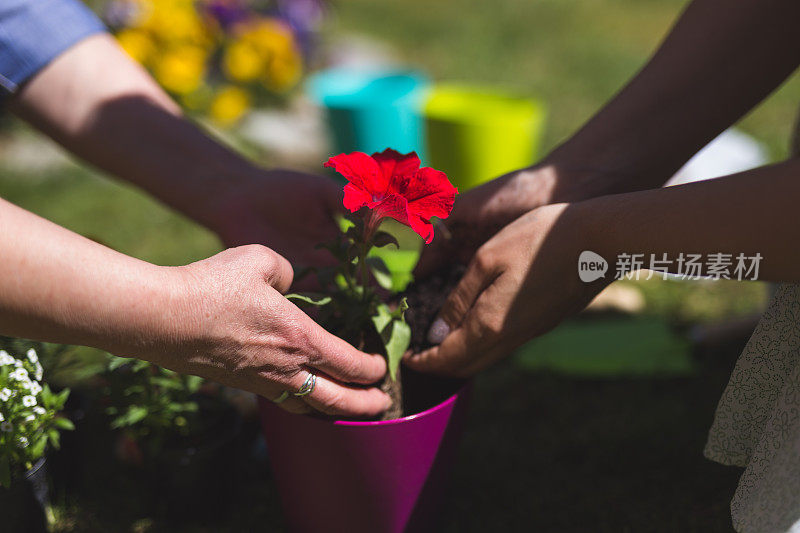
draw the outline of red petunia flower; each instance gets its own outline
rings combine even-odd
[[[338,155],[330,158],[324,165],[342,174],[349,182],[344,188],[344,206],[353,213],[366,206],[372,211],[371,224],[374,228],[382,217],[390,217],[409,226],[429,244],[433,238],[433,226],[430,222],[431,217],[447,218],[452,210],[457,190],[449,181],[445,173],[428,167],[420,168],[420,160],[415,152],[401,154],[391,149],[387,149],[380,153],[376,153],[371,156],[361,152]]]

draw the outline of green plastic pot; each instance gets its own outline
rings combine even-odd
[[[530,165],[536,160],[545,120],[545,105],[536,99],[511,96],[495,89],[446,84],[433,86],[429,93],[424,110],[427,134],[428,154],[431,166],[446,173],[461,192],[508,172]]]

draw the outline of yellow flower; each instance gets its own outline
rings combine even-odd
[[[239,120],[242,116],[250,107],[250,96],[248,92],[238,87],[232,86],[226,86],[219,91],[212,102],[209,110],[211,118],[220,124],[228,126]]]
[[[274,19],[265,18],[255,24],[242,34],[241,38],[242,42],[251,43],[265,61],[266,70],[261,78],[263,86],[275,91],[284,91],[297,83],[302,75],[303,64],[301,55],[290,28],[283,23]]]
[[[147,33],[139,30],[131,29],[125,29],[118,33],[116,37],[120,45],[133,59],[142,64],[146,64],[153,54],[155,50],[154,43]]]
[[[212,40],[209,30],[203,20],[197,12],[192,2],[181,0],[161,0],[151,3],[150,9],[146,11],[140,26],[154,35],[161,41],[172,44],[180,43],[193,44],[205,47],[210,46]]]
[[[256,49],[252,43],[243,40],[239,40],[234,42],[226,48],[223,57],[223,67],[225,72],[230,79],[238,81],[245,82],[256,80],[263,74],[266,65],[265,56]]]
[[[299,80],[302,74],[302,58],[298,52],[294,51],[284,56],[274,56],[269,66],[268,75],[263,83],[268,88],[280,92],[285,91],[295,85]]]
[[[202,83],[205,72],[206,53],[203,49],[196,46],[187,45],[178,47],[167,51],[162,55],[155,67],[155,76],[164,88],[176,94],[187,94],[199,88]]]

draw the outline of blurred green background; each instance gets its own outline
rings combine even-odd
[[[344,35],[364,35],[388,42],[403,59],[437,79],[496,84],[543,98],[550,108],[544,143],[545,152],[567,138],[637,71],[662,38],[686,2],[671,0],[504,0],[490,3],[476,0],[403,1],[349,0],[332,4],[325,37],[332,42]],[[0,136],[0,196],[78,232],[97,239],[125,253],[160,264],[181,264],[206,257],[220,249],[220,243],[212,234],[162,206],[139,191],[112,180],[81,164],[28,164],[31,156],[21,162],[15,151],[35,134],[14,121]],[[681,319],[712,320],[757,309],[764,303],[763,290],[757,284],[648,282],[638,284],[646,299],[648,311]],[[795,77],[742,120],[740,128],[765,144],[774,160],[786,157],[788,140],[800,95],[800,81]]]

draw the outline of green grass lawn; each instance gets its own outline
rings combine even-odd
[[[33,175],[0,169],[0,196],[39,215],[127,254],[162,265],[178,265],[204,258],[221,249],[218,239],[210,232],[157,202],[136,188],[100,176],[95,172],[78,166],[69,166],[62,169],[50,170]]]
[[[545,147],[551,148],[574,132],[644,64],[687,2],[682,0],[483,0],[347,0],[333,5],[335,31],[357,32],[391,43],[409,64],[419,66],[437,80],[455,80],[504,86],[544,98],[550,111]],[[765,143],[775,158],[786,156],[789,135],[800,101],[800,79],[796,76],[741,121],[741,128]]]

